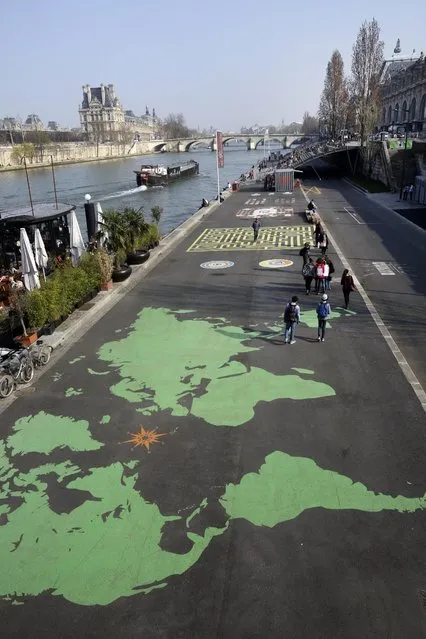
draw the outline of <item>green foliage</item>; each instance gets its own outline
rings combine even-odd
[[[103,242],[107,249],[113,253],[114,259],[114,265],[118,267],[123,254],[126,256],[129,244],[129,239],[128,226],[126,222],[126,218],[118,210],[108,210],[103,213],[103,220],[102,228],[97,234],[96,239]]]
[[[159,222],[163,212],[163,208],[157,205],[151,208],[151,210],[152,218],[155,224],[158,226]]]
[[[92,253],[86,252],[82,255],[77,266],[86,272],[88,276],[90,284],[94,290],[110,280],[112,271],[112,257],[104,250],[100,249]]]
[[[24,160],[24,158],[31,161],[33,160],[35,153],[35,149],[34,144],[30,143],[19,144],[14,146],[12,151],[11,156],[12,161],[17,163],[22,164]]]
[[[54,273],[41,283],[41,288],[25,293],[25,304],[20,304],[21,308],[25,308],[28,325],[31,330],[40,328],[49,320],[56,321],[72,312],[77,304],[89,293],[100,286],[102,282],[102,270],[98,259],[95,255],[85,254],[81,259],[80,264],[74,268],[69,260],[56,269]],[[107,256],[109,260],[110,270],[112,270],[111,263],[111,257]]]
[[[136,245],[139,237],[148,231],[149,226],[145,221],[143,213],[140,209],[138,210],[128,207],[126,207],[121,214],[127,231],[127,252],[129,253],[135,250]]]
[[[49,311],[44,294],[41,289],[35,289],[27,293],[27,300],[26,309],[28,328],[33,331],[42,327],[48,319]]]

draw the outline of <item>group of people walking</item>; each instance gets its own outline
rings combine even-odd
[[[296,327],[300,320],[300,308],[297,296],[293,296],[291,300],[286,305],[284,313],[284,343],[293,345],[296,342],[295,337]],[[328,295],[325,293],[321,296],[321,300],[317,305],[316,311],[318,322],[318,341],[325,342],[326,323],[331,313],[331,307],[328,299]]]
[[[326,253],[328,245],[328,238],[319,221],[315,228],[315,237],[316,247],[321,250],[321,255],[314,261],[310,254],[311,246],[307,241],[299,253],[303,260],[302,273],[305,283],[305,291],[308,296],[311,292],[313,281],[315,293],[321,295],[321,299],[317,305],[316,312],[318,323],[317,340],[324,343],[327,321],[331,313],[331,307],[327,291],[331,290],[332,279],[335,269],[332,261]],[[297,296],[293,296],[291,300],[287,303],[284,312],[284,339],[286,344],[294,344],[296,328],[300,320],[300,312],[299,300]],[[354,280],[348,269],[345,268],[340,279],[344,300],[345,310],[349,307],[350,293],[356,290]]]
[[[302,276],[304,277],[306,294],[309,295],[311,291],[313,281],[315,294],[324,293],[331,288],[332,277],[335,271],[334,265],[330,258],[326,255],[318,257],[315,263],[309,254],[310,246],[307,242],[301,251],[304,261],[302,269]]]

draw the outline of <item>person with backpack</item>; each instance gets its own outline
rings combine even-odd
[[[317,306],[318,330],[318,341],[325,342],[325,332],[327,319],[331,313],[331,309],[330,305],[328,301],[328,295],[324,293],[322,296],[321,301]]]
[[[303,265],[302,272],[302,276],[304,277],[306,294],[309,295],[311,290],[312,281],[315,275],[315,265],[311,257],[309,261]]]
[[[285,344],[295,344],[295,332],[296,326],[300,320],[300,308],[298,304],[298,297],[293,295],[291,302],[288,302],[285,308],[284,315],[284,321],[285,329],[284,334]]]
[[[309,260],[309,254],[310,248],[311,248],[309,243],[307,242],[306,242],[300,251],[299,254],[303,259],[303,265],[307,264]]]
[[[349,269],[344,269],[341,279],[341,284],[344,297],[345,305],[345,309],[348,309],[350,293],[353,291],[356,291],[356,289],[353,278],[350,274]]]
[[[331,286],[332,276],[334,274],[335,270],[333,263],[330,258],[326,255],[325,254],[324,258],[329,267],[329,274],[325,283],[326,284],[325,289],[327,290],[331,290]]]
[[[254,242],[256,242],[258,237],[259,231],[261,224],[261,223],[258,217],[257,216],[253,222],[252,226],[254,234]]]

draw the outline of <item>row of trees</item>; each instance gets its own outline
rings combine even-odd
[[[339,51],[334,51],[327,65],[325,80],[318,113],[321,124],[333,137],[337,137],[342,129],[359,130],[362,144],[373,130],[378,120],[380,103],[379,80],[380,71],[383,61],[383,52],[384,44],[380,37],[380,28],[375,18],[370,22],[365,21],[360,28],[352,53],[351,74],[348,78],[345,74],[343,59]]]

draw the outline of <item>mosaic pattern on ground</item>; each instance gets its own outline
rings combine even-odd
[[[261,227],[257,241],[253,242],[253,231],[251,227],[205,229],[192,245],[187,250],[187,252],[196,252],[242,250],[260,250],[297,249],[303,246],[305,242],[313,243],[313,235],[312,226],[308,225],[293,226]]]

